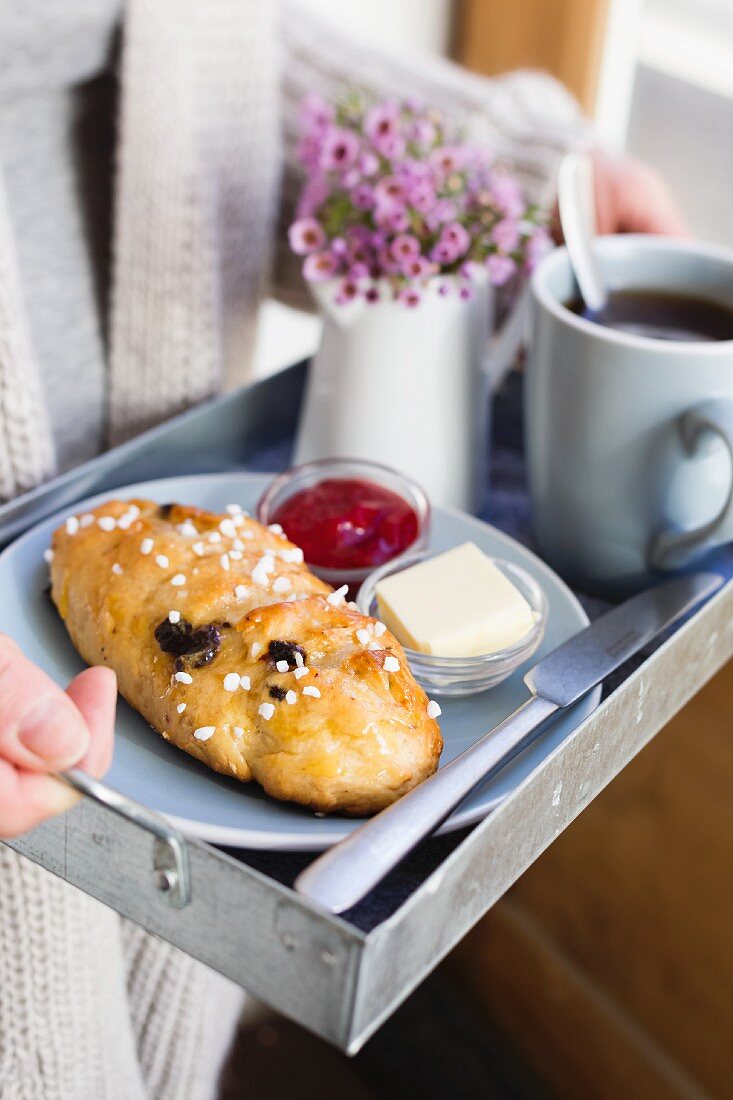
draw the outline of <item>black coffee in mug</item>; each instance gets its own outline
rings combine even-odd
[[[578,297],[566,303],[567,308],[576,314],[601,325],[640,336],[671,341],[715,342],[733,340],[733,309],[719,303],[692,295],[643,289],[630,289],[611,292],[605,309],[600,313],[590,315],[582,299]]]

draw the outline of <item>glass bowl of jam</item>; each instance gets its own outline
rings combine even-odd
[[[362,460],[345,458],[320,460],[292,468],[275,479],[260,499],[257,509],[257,520],[266,525],[279,525],[287,537],[303,550],[305,561],[312,571],[335,588],[348,585],[350,598],[354,598],[362,582],[374,569],[427,545],[430,521],[430,506],[424,491],[414,481],[387,466]]]

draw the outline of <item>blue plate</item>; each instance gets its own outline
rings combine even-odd
[[[271,799],[254,783],[244,785],[216,774],[155,734],[141,716],[120,699],[114,760],[106,780],[111,786],[166,816],[185,832],[213,843],[237,847],[288,850],[317,850],[330,846],[355,828],[357,820],[319,817],[304,809]],[[0,555],[0,629],[14,638],[27,655],[63,686],[84,667],[45,591],[49,573],[43,557],[53,531],[72,510],[66,509],[23,535]],[[546,635],[531,664],[589,622],[575,596],[541,560],[505,534],[466,514],[439,508],[433,512],[431,546],[440,551],[471,539],[487,553],[519,564],[537,579],[547,595],[549,610]],[[262,474],[226,473],[168,478],[136,484],[77,503],[73,509],[77,514],[111,497],[144,497],[163,503],[172,500],[220,511],[233,500],[252,513],[271,477]],[[442,698],[441,726],[445,744],[442,760],[444,764],[498,723],[529,697],[520,670],[502,684],[482,694],[456,699]],[[521,782],[596,706],[601,693],[597,690],[560,719],[529,748],[463,804],[442,828],[447,832],[481,819]]]

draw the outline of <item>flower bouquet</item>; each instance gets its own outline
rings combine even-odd
[[[476,452],[484,447],[476,405],[491,324],[492,287],[519,284],[548,246],[548,237],[539,208],[527,203],[516,179],[496,166],[487,150],[459,143],[438,114],[411,101],[370,103],[353,93],[334,106],[313,95],[303,101],[298,156],[306,177],[289,237],[292,250],[303,258],[303,274],[324,314],[323,342],[314,362],[296,453],[299,462],[336,453],[385,461],[420,479],[436,501],[468,506],[476,502]]]
[[[307,177],[289,236],[292,251],[304,256],[303,277],[310,283],[336,280],[336,299],[340,305],[360,296],[374,304],[387,292],[410,308],[418,305],[427,279],[440,278],[439,293],[446,294],[455,289],[464,299],[471,296],[476,277],[484,270],[493,285],[503,285],[521,273],[528,273],[547,245],[547,234],[537,208],[526,203],[516,179],[495,169],[488,151],[452,142],[436,111],[421,110],[416,103],[384,102],[367,107],[359,96],[350,96],[335,108],[316,96],[308,96],[301,107],[302,135],[297,152]]]

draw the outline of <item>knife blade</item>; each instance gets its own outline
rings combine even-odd
[[[356,904],[425,837],[432,833],[473,790],[534,740],[553,716],[579,700],[639,650],[722,585],[724,579],[717,574],[701,573],[671,580],[629,598],[543,657],[524,677],[531,697],[504,721],[406,795],[376,815],[310,864],[295,880],[295,891],[330,911],[340,913]]]

